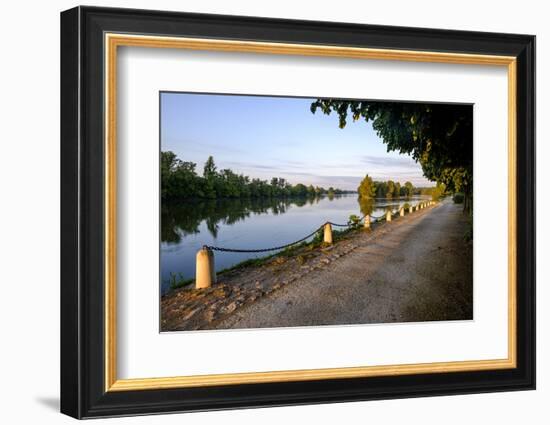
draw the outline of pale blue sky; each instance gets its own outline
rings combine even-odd
[[[191,94],[187,93],[161,93],[161,150],[175,152],[180,159],[197,163],[197,172],[201,175],[204,163],[209,155],[213,156],[218,169],[229,168],[235,172],[266,180],[276,177],[283,177],[293,184],[301,183],[352,190],[356,189],[364,175],[368,174],[376,180],[392,179],[403,184],[408,180],[416,186],[433,186],[432,182],[423,177],[421,167],[407,155],[386,151],[386,146],[377,136],[369,123],[363,121],[351,122],[343,129],[339,129],[337,114],[325,115],[319,111],[315,114],[310,113],[310,106],[313,99],[228,95]]]

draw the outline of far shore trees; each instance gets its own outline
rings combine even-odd
[[[414,187],[411,182],[407,181],[404,186],[405,192],[405,196],[409,197],[413,196],[414,192]]]
[[[218,169],[212,156],[208,157],[204,165],[202,176],[197,175],[195,163],[180,160],[173,151],[161,152],[161,196],[163,201],[193,198],[215,199],[220,198],[254,198],[321,197],[326,195],[330,197],[347,193],[355,193],[355,191],[348,191],[331,187],[328,190],[322,187],[307,186],[301,183],[294,185],[290,184],[285,178],[273,177],[270,182],[236,173],[229,169]]]
[[[403,186],[398,182],[394,182],[393,180],[383,181],[375,181],[367,174],[361,182],[357,190],[360,198],[365,199],[384,198],[389,199],[403,197],[410,197],[414,195],[415,189],[411,182],[407,181]]]

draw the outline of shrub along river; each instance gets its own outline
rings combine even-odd
[[[160,257],[161,273],[161,294],[170,291],[170,280],[174,278],[178,281],[195,278],[195,257],[198,250],[204,245],[238,249],[261,249],[283,245],[300,239],[313,231],[327,221],[346,224],[351,213],[361,217],[367,213],[373,216],[379,216],[389,209],[395,210],[407,203],[415,204],[421,199],[430,198],[418,196],[406,199],[377,199],[359,202],[357,194],[349,194],[311,198],[187,200],[176,204],[162,205]],[[217,272],[249,259],[263,257],[277,252],[258,253],[233,253],[215,251],[215,263]]]

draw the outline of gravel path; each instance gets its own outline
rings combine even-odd
[[[471,246],[462,239],[468,225],[461,206],[445,201],[438,205],[407,217],[398,219],[391,223],[392,230],[374,238],[365,238],[365,242],[324,269],[316,270],[302,277],[293,283],[238,309],[231,314],[211,323],[207,329],[249,328],[399,322],[437,320],[461,320],[472,319],[473,303],[472,298],[473,286],[472,281],[473,263]]]

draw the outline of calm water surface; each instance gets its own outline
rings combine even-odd
[[[362,216],[366,213],[375,216],[383,215],[389,207],[394,210],[408,202],[416,204],[421,197],[395,200],[378,199],[360,203],[356,194],[331,197],[287,199],[255,199],[191,200],[174,205],[163,205],[161,215],[161,242],[160,253],[161,275],[161,292],[166,293],[170,288],[169,280],[171,274],[177,275],[180,280],[194,278],[196,253],[203,245],[207,245],[239,249],[259,249],[283,245],[301,238],[310,233],[327,221],[346,224],[351,214]],[[258,258],[275,253],[237,253],[215,252],[215,264],[218,271],[235,265],[247,259]]]

